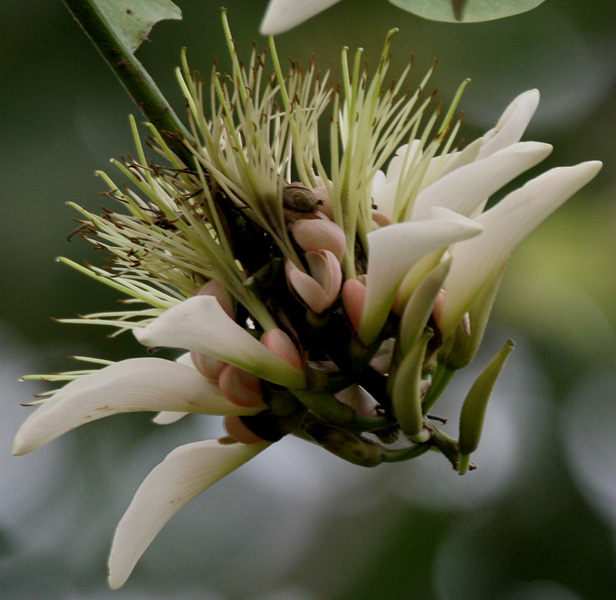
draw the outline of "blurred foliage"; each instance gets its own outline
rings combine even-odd
[[[614,598],[616,521],[613,514],[596,508],[615,491],[588,489],[571,458],[571,432],[586,436],[599,448],[593,460],[616,454],[607,432],[598,437],[594,421],[613,418],[614,386],[594,387],[616,360],[615,177],[616,6],[609,0],[588,3],[549,0],[533,11],[501,21],[463,25],[426,22],[385,3],[365,1],[349,20],[350,0],[346,0],[278,39],[280,55],[306,60],[313,52],[325,69],[330,58],[336,66],[342,45],[366,47],[366,59],[374,65],[387,29],[398,26],[392,74],[414,53],[417,82],[437,55],[440,64],[431,82],[448,99],[462,78],[474,80],[461,104],[465,112],[464,138],[471,139],[489,127],[516,93],[535,86],[542,91],[542,104],[525,138],[554,143],[555,151],[539,169],[598,157],[605,165],[600,177],[536,231],[514,256],[503,285],[485,354],[478,356],[478,370],[509,335],[519,342],[507,389],[487,412],[503,416],[503,439],[484,441],[480,470],[463,478],[424,461],[408,468],[391,464],[369,472],[332,462],[312,447],[267,453],[247,472],[209,491],[161,534],[126,589],[113,594],[104,588],[105,557],[114,526],[142,476],[175,445],[213,433],[193,420],[170,429],[152,428],[146,415],[127,415],[89,426],[29,458],[1,458],[3,477],[0,528],[0,595],[14,600],[37,598],[186,598],[244,600],[470,599],[610,599]],[[116,295],[53,261],[58,254],[100,263],[103,257],[76,236],[66,241],[77,225],[65,202],[71,200],[93,209],[108,202],[93,172],[132,150],[127,117],[135,108],[59,0],[0,3],[1,130],[3,135],[0,320],[5,341],[2,373],[5,453],[32,389],[12,385],[21,372],[67,368],[67,353],[119,359],[143,350],[128,336],[110,341],[100,328],[59,325],[49,318],[112,309]],[[182,0],[183,22],[161,22],[137,53],[181,116],[184,112],[172,73],[184,45],[191,64],[207,77],[215,57],[223,52],[218,4],[201,0]],[[257,29],[267,0],[225,2],[235,37],[247,55],[252,38],[262,45]],[[497,482],[481,497],[471,495],[490,475]],[[588,465],[616,481],[612,462],[604,470]],[[592,397],[593,412],[580,409]],[[588,427],[578,426],[582,414]]]

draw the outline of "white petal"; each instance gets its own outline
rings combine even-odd
[[[535,142],[521,142],[510,146],[481,160],[468,164],[449,173],[420,193],[416,200],[412,220],[427,218],[431,207],[441,206],[466,216],[472,216],[475,211],[482,209],[485,202],[491,195],[519,175],[537,164],[549,155],[552,149],[552,145]]]
[[[190,413],[186,412],[166,411],[160,411],[152,420],[152,422],[158,425],[166,425],[175,423]],[[176,359],[177,362],[191,368],[196,369],[193,361],[191,357],[191,352],[186,352]]]
[[[385,174],[382,170],[378,170],[375,174],[373,178],[372,184],[371,193],[373,197],[378,194],[385,184],[387,179]]]
[[[259,409],[247,409],[231,403],[220,391],[216,385],[208,381],[195,370],[175,362],[156,358],[137,358],[119,362],[73,381],[57,392],[28,417],[20,429],[14,441],[13,454],[18,455],[27,453],[81,425],[113,414],[142,411],[170,411],[191,412],[222,415],[255,414]]]
[[[396,195],[399,183],[397,179],[387,180],[384,184],[380,186],[377,193],[373,197],[373,202],[378,211],[386,215],[390,220],[394,220],[395,205]]]
[[[305,386],[305,378],[304,373],[277,356],[231,319],[220,306],[217,300],[210,296],[195,296],[168,310],[143,329],[135,329],[134,334],[142,344],[152,347],[172,347],[188,349],[210,355],[248,371],[268,381],[288,387],[301,388]]]
[[[404,144],[397,149],[395,155],[391,160],[388,166],[386,180],[380,182],[377,192],[373,192],[373,202],[379,211],[385,214],[390,220],[394,221],[395,205],[396,197],[400,179],[405,175],[411,165],[416,164],[422,153],[420,140],[415,139],[409,144]],[[402,170],[405,166],[404,174]]]
[[[161,411],[152,419],[152,422],[158,425],[167,425],[172,424],[177,422],[186,416],[191,413],[185,412]]]
[[[482,227],[475,222],[445,209],[434,209],[434,214],[440,217],[429,220],[400,223],[381,228],[368,234],[369,253],[366,296],[358,333],[364,343],[369,344],[375,339],[385,322],[399,286],[409,269],[423,256],[448,246],[453,243],[476,236],[482,231]]]
[[[555,168],[530,181],[521,188],[509,194],[500,203],[476,219],[485,227],[484,232],[476,239],[457,244],[452,248],[453,264],[445,283],[445,294],[442,314],[439,325],[445,338],[451,333],[492,275],[501,268],[517,245],[548,216],[595,176],[601,168],[601,162],[591,161],[571,167]]]
[[[136,563],[163,526],[176,512],[193,498],[223,477],[249,460],[268,446],[269,442],[259,442],[248,445],[237,443],[222,443],[218,440],[208,440],[178,447],[167,456],[164,461],[155,467],[142,483],[116,529],[109,560],[109,584],[112,589],[116,589],[123,585],[130,575]]]
[[[260,32],[264,35],[275,35],[288,30],[296,26],[337,3],[340,0],[271,0],[260,27]]]
[[[506,109],[494,128],[486,133],[482,138],[482,146],[478,155],[478,159],[483,158],[519,141],[533,116],[539,103],[540,95],[538,90],[534,89],[523,93],[516,98]]]

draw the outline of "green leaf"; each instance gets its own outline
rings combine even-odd
[[[181,10],[170,0],[93,0],[96,6],[114,32],[131,53],[135,52],[142,42],[146,40],[153,26],[161,20],[182,20]]]
[[[418,16],[431,20],[449,22],[478,22],[499,19],[528,11],[541,4],[546,0],[390,0],[391,3]]]

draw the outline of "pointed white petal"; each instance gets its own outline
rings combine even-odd
[[[483,158],[519,141],[533,116],[539,103],[540,95],[538,90],[534,89],[523,93],[516,98],[506,109],[494,128],[487,132],[482,138],[482,146],[478,155],[478,159]]]
[[[365,344],[371,343],[377,336],[385,322],[399,286],[409,269],[423,256],[448,246],[453,243],[476,236],[482,231],[482,227],[475,222],[445,209],[434,209],[434,218],[429,220],[401,223],[384,227],[368,234],[369,253],[366,296],[358,334]]]
[[[509,194],[500,203],[476,219],[485,227],[484,232],[476,239],[455,245],[452,250],[453,261],[451,270],[445,282],[445,294],[442,313],[439,325],[445,338],[449,336],[493,274],[500,269],[518,244],[548,216],[595,176],[601,168],[601,162],[591,161],[571,167],[555,168],[530,181],[521,188]]]
[[[373,177],[371,193],[373,197],[376,196],[385,184],[387,179],[385,174],[382,170],[378,170]]]
[[[409,144],[404,144],[397,149],[395,155],[390,162],[387,171],[387,175],[384,182],[381,177],[376,192],[373,188],[373,202],[377,207],[378,211],[386,215],[390,220],[394,221],[395,204],[400,178],[404,177],[410,166],[414,164],[420,158],[422,153],[420,140],[415,139]]]
[[[340,0],[271,0],[260,27],[260,32],[264,35],[275,35],[286,31],[296,26],[337,3]]]
[[[14,441],[13,453],[19,455],[27,453],[81,425],[113,414],[142,411],[176,411],[223,415],[254,414],[265,407],[249,409],[235,405],[222,394],[216,385],[208,381],[195,370],[175,362],[156,358],[137,358],[119,362],[73,381],[57,392],[28,417],[20,429]]]
[[[172,424],[180,420],[186,416],[191,413],[185,412],[161,411],[152,419],[152,422],[158,425],[167,425]]]
[[[502,187],[519,175],[537,164],[549,155],[552,149],[552,145],[535,142],[521,142],[510,146],[485,158],[464,166],[451,172],[421,192],[416,200],[413,215],[413,220],[423,219],[427,217],[431,207],[441,206],[466,216],[472,216],[475,211],[482,208],[488,198]]]
[[[268,441],[246,445],[238,443],[221,443],[221,440],[208,440],[178,447],[167,456],[164,461],[154,468],[140,486],[116,530],[109,559],[109,583],[112,590],[121,587],[129,577],[136,563],[163,526],[176,512],[193,498],[223,477],[255,456],[269,445]]]
[[[214,297],[208,296],[195,296],[166,311],[143,329],[135,329],[134,334],[141,343],[150,347],[172,347],[188,349],[210,355],[248,371],[261,378],[286,387],[301,388],[305,386],[305,378],[304,373],[277,356],[236,323],[228,316]]]
[[[188,412],[164,411],[160,411],[152,420],[152,422],[158,425],[164,425],[173,424],[189,414]],[[192,353],[188,352],[183,354],[176,359],[176,362],[196,370],[196,368],[190,354]]]

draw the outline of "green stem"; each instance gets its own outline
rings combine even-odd
[[[399,462],[409,460],[417,457],[423,454],[431,448],[431,442],[424,443],[401,449],[392,450],[388,449],[384,455],[383,462]]]
[[[92,0],[64,0],[65,5],[86,33],[123,85],[128,93],[149,121],[160,131],[166,131],[172,134],[169,146],[178,157],[187,165],[191,165],[193,160],[191,154],[182,146],[181,138],[190,139],[190,135],[181,122],[147,71],[116,35],[103,15]]]

